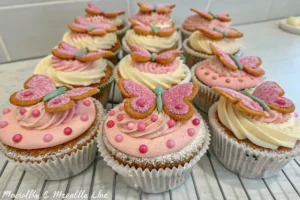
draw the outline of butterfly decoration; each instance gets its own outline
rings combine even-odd
[[[110,57],[114,55],[112,52],[103,50],[91,51],[87,48],[83,49],[78,49],[75,47],[65,42],[61,42],[58,46],[58,47],[52,50],[52,54],[57,57],[61,59],[68,60],[78,60],[82,62],[89,62],[97,60],[104,57]]]
[[[100,23],[97,23],[87,22],[87,18],[85,21],[83,18],[79,18],[80,20],[79,22],[77,18],[77,23],[72,23],[68,24],[68,28],[73,32],[80,33],[84,33],[88,34],[92,36],[103,36],[107,34],[108,33],[116,32],[118,28],[109,23],[104,21]]]
[[[180,55],[181,55],[182,51],[178,50],[173,50],[164,52],[159,54],[151,53],[149,51],[142,47],[135,44],[129,44],[130,50],[131,48],[131,53],[130,55],[132,59],[133,60],[137,62],[149,62],[149,61],[158,63],[164,65],[170,64],[170,63],[174,62],[176,58]]]
[[[211,44],[210,45],[210,46],[214,54],[225,67],[233,71],[238,70],[242,70],[249,74],[253,76],[261,76],[265,74],[264,70],[260,67],[262,63],[261,59],[259,57],[255,56],[247,56],[239,57],[239,58],[229,53],[224,52],[223,50]]]
[[[88,87],[84,87],[72,89],[67,91],[65,87],[56,88],[54,83],[48,76],[42,75],[35,75],[30,78],[24,83],[24,90],[16,92],[10,96],[10,101],[12,105],[24,107],[32,106],[40,102],[44,102],[44,105],[46,112],[60,112],[65,111],[70,109],[75,105],[75,101],[79,101],[87,98],[99,92],[99,89],[95,88]]]
[[[141,84],[135,82],[131,80],[121,78],[118,83],[121,92],[126,98],[124,105],[124,109],[131,117],[139,119],[149,117],[156,108],[159,112],[163,111],[173,119],[177,121],[184,121],[189,119],[193,117],[194,112],[194,108],[190,102],[194,97],[198,90],[198,86],[194,83],[189,83],[179,84],[170,88],[166,90],[159,86],[155,88],[154,92],[149,89]]]
[[[231,21],[231,19],[228,13],[215,13],[215,14],[211,12],[207,11],[200,11],[196,9],[192,8],[190,10],[196,13],[200,16],[210,21],[214,19],[216,19],[223,22],[227,22]]]
[[[140,12],[142,13],[146,13],[157,12],[159,14],[168,14],[172,12],[172,9],[177,5],[173,4],[164,4],[152,5],[148,3],[144,2],[145,3],[141,2],[138,2],[138,6],[140,7]]]
[[[246,91],[241,91],[239,92],[231,89],[219,87],[212,87],[212,90],[222,96],[231,101],[236,108],[242,112],[254,116],[265,116],[265,111],[274,110],[281,113],[285,114],[294,112],[295,106],[293,102],[287,98],[283,97],[284,93],[283,91],[277,83],[269,81],[265,81],[256,88],[252,94]]]
[[[136,33],[140,35],[149,35],[161,37],[169,37],[177,30],[173,27],[175,26],[167,27],[163,27],[163,28],[156,26],[149,26],[145,25],[140,22],[136,20],[131,20],[131,23],[135,24],[133,28],[135,32]]]
[[[92,16],[98,15],[103,16],[107,18],[116,18],[117,16],[125,14],[125,11],[118,11],[110,12],[106,12],[100,11],[102,10],[95,5],[91,3],[88,3],[88,7],[85,9],[86,13]]]
[[[216,40],[220,40],[224,38],[231,38],[231,39],[235,38],[239,38],[243,37],[243,33],[242,33],[235,29],[229,27],[221,26],[223,27],[218,26],[211,28],[212,27],[207,27],[200,25],[197,28],[203,35],[209,38]]]

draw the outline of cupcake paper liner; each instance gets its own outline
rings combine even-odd
[[[213,57],[215,55],[210,55],[198,52],[189,47],[188,43],[188,39],[186,39],[183,41],[183,45],[184,55],[186,58],[186,62],[187,66],[191,67],[197,63],[206,59]],[[244,53],[242,48],[240,48],[238,52],[234,55],[240,56],[244,55],[242,54]]]
[[[181,33],[182,41],[184,41],[188,38],[190,37],[190,36],[193,32],[186,30],[183,28],[183,24],[181,24],[179,28]]]
[[[122,40],[125,35],[126,31],[130,28],[130,26],[129,22],[125,21],[123,21],[124,26],[120,31],[119,29],[116,33],[118,37],[118,38],[121,42]]]
[[[30,161],[26,162],[22,162],[16,161],[7,157],[7,159],[14,163],[19,167],[23,169],[37,177],[48,180],[60,180],[68,178],[77,174],[81,172],[87,168],[95,159],[97,150],[96,137],[95,137],[81,149],[79,149],[75,146],[71,149],[68,147],[60,151],[56,155],[49,157],[45,163],[42,159],[44,158],[33,158],[37,160],[32,159],[27,156],[21,156],[25,159]],[[93,100],[98,110],[97,121],[93,128],[90,132],[90,134],[77,143],[83,143],[91,138],[92,135],[97,134],[96,132],[103,118],[104,114],[102,105],[97,101]],[[7,148],[0,141],[0,150],[5,154],[9,154]],[[74,151],[69,155],[66,153],[72,150]],[[63,156],[63,158],[60,157]]]
[[[108,58],[105,59],[109,60],[112,64],[117,65],[117,64],[119,60],[119,54],[122,49],[121,46],[119,49],[112,53],[114,53],[114,56],[112,56]]]
[[[130,54],[131,51],[128,45],[125,37],[123,37],[122,41],[123,57],[124,57],[129,54]],[[178,31],[179,36],[177,48],[175,49],[180,50],[182,49],[182,44],[180,31]]]
[[[173,167],[174,168],[160,169],[158,170],[154,169],[150,171],[149,169],[143,170],[140,168],[130,167],[127,165],[125,166],[114,159],[106,148],[103,142],[103,128],[104,120],[99,129],[98,136],[97,140],[98,148],[103,158],[112,169],[118,173],[122,180],[126,183],[131,187],[142,190],[143,192],[150,193],[158,193],[170,190],[175,188],[185,182],[190,175],[193,167],[207,151],[210,140],[210,136],[207,124],[204,120],[200,114],[200,120],[204,127],[206,131],[205,139],[202,147],[198,154],[191,160],[183,166]]]
[[[260,151],[256,149],[252,148],[245,144],[239,143],[235,140],[231,138],[226,134],[224,129],[219,123],[216,118],[217,104],[216,102],[209,110],[209,120],[211,128],[212,134],[212,147],[215,154],[219,161],[227,168],[233,172],[243,177],[250,178],[265,178],[270,177],[275,175],[287,164],[293,159],[299,156],[300,150],[300,146],[298,145],[292,150],[287,152],[271,151]]]

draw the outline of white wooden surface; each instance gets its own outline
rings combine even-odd
[[[46,181],[36,178],[35,176],[25,172],[18,168],[12,163],[8,162],[0,178],[0,199],[10,199],[1,197],[5,191],[10,191],[15,192],[17,187],[17,193],[25,193],[29,190],[35,190],[38,194],[41,190],[46,193],[46,190],[51,198],[54,191],[60,191],[72,194],[79,190],[83,191],[87,196],[89,193],[102,191],[102,194],[107,194],[107,199],[128,200],[135,199],[160,200],[179,199],[177,200],[189,199],[194,200],[198,199],[213,200],[226,199],[230,200],[247,199],[263,200],[280,199],[300,199],[299,193],[300,189],[300,160],[293,161],[289,164],[276,176],[266,179],[249,179],[240,177],[232,173],[221,165],[216,158],[210,149],[210,153],[202,158],[193,169],[193,173],[186,183],[176,189],[160,194],[145,194],[128,187],[113,170],[109,168],[100,157],[84,172],[70,179],[59,181]],[[299,83],[300,69],[300,36],[287,33],[278,28],[278,21],[269,22],[240,26],[237,28],[246,34],[242,42],[246,55],[256,55],[261,56],[267,76],[267,79],[279,82],[285,90],[287,95],[298,105],[300,105],[300,96],[298,87]],[[8,98],[11,93],[19,89],[26,78],[30,76],[35,66],[39,59],[38,59],[0,65],[0,107],[1,109],[9,105]],[[7,162],[4,156],[0,155],[0,175],[1,173],[1,167]]]

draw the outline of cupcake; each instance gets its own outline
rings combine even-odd
[[[67,43],[61,42],[56,49],[51,50],[53,55],[47,56],[38,63],[34,71],[34,74],[43,74],[49,76],[53,81],[57,87],[65,86],[69,88],[76,88],[83,87],[87,86],[100,89],[100,92],[94,95],[94,98],[98,99],[105,107],[108,100],[110,92],[111,85],[114,79],[113,75],[114,65],[110,62],[101,57],[110,57],[114,53],[107,51],[92,51],[87,48],[83,49],[78,49]]]
[[[129,24],[127,22],[120,18],[120,15],[124,15],[125,13],[125,11],[120,11],[106,12],[102,12],[100,8],[99,8],[95,5],[91,3],[88,3],[88,7],[85,10],[87,14],[87,19],[92,22],[98,23],[102,23],[104,21],[108,22],[114,26],[118,29],[116,33],[117,33],[118,39],[121,41],[126,32],[129,28]]]
[[[179,84],[169,89],[164,91],[161,87],[157,87],[154,92],[143,86],[130,80],[122,79],[117,83],[122,93],[126,98],[123,102],[111,110],[99,131],[98,140],[98,147],[101,155],[107,163],[130,186],[148,193],[157,193],[167,191],[176,187],[183,183],[190,175],[192,168],[207,150],[210,139],[209,131],[205,122],[198,112],[197,113],[189,101],[193,98],[197,91],[197,85],[192,83]]]
[[[184,21],[180,27],[181,32],[183,41],[192,35],[193,32],[197,31],[199,26],[213,28],[217,26],[218,27],[229,27],[229,23],[231,20],[228,13],[218,13],[214,14],[210,12],[204,11],[199,11],[195,9],[191,8],[191,11],[196,13],[196,14],[188,16]]]
[[[291,160],[299,156],[300,150],[300,121],[297,114],[293,113],[295,109],[294,103],[284,96],[284,91],[276,82],[267,81],[258,86],[252,94],[244,91],[240,92],[228,88],[216,87],[211,88],[222,96],[219,101],[212,106],[209,110],[209,120],[211,127],[213,137],[212,142],[213,151],[218,159],[225,167],[241,176],[249,178],[265,178],[273,176],[280,172],[283,167]]]
[[[67,24],[71,31],[64,34],[63,41],[72,45],[79,49],[90,48],[88,49],[93,51],[100,50],[105,50],[113,52],[115,54],[108,58],[113,64],[117,64],[119,51],[121,50],[121,44],[117,37],[116,30],[117,32],[117,28],[109,23],[104,21],[101,23],[96,23],[95,21],[91,21],[84,17],[78,17],[75,19],[76,23]]]
[[[168,51],[163,53],[157,54],[151,53],[147,50],[137,45],[132,44],[128,46],[130,46],[131,50],[131,54],[124,57],[119,63],[114,73],[117,81],[122,78],[131,80],[141,84],[153,90],[158,86],[162,87],[163,89],[167,89],[171,87],[180,83],[185,83],[190,82],[191,78],[191,74],[188,68],[178,56],[181,54],[181,51],[177,50]]]
[[[210,47],[210,43],[226,52],[234,55],[241,56],[242,54],[239,43],[236,40],[236,38],[240,38],[244,35],[237,30],[223,25],[212,24],[210,27],[199,25],[196,30],[192,33],[190,37],[183,42],[184,54],[187,60],[187,66],[191,67],[198,62],[209,58],[213,57],[213,52]]]
[[[77,174],[84,170],[92,163],[95,158],[97,146],[95,141],[98,128],[103,117],[103,108],[100,103],[89,97],[100,91],[95,88],[85,87],[68,90],[64,87],[57,88],[52,80],[48,77],[44,75],[34,75],[24,83],[24,89],[11,95],[10,100],[12,106],[3,110],[3,115],[0,119],[0,148],[3,154],[9,159],[25,170],[40,178],[48,180],[58,180],[68,178]]]
[[[255,56],[248,56],[240,57],[234,56],[225,52],[219,48],[212,45],[210,45],[213,52],[215,56],[208,59],[200,62],[193,66],[191,70],[192,72],[192,81],[199,86],[199,90],[197,95],[194,101],[195,105],[203,111],[207,112],[210,106],[219,99],[219,95],[210,88],[216,86],[232,89],[238,91],[246,89],[250,89],[255,87],[260,84],[263,80],[264,71],[261,67],[262,62],[260,58]]]

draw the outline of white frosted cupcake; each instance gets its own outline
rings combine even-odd
[[[265,178],[275,175],[291,160],[299,156],[300,150],[300,121],[294,113],[295,107],[292,101],[283,96],[285,92],[274,82],[267,81],[258,86],[252,94],[245,92],[241,93],[230,89],[215,87],[212,89],[222,96],[219,101],[212,106],[209,111],[209,119],[212,130],[213,139],[212,146],[216,156],[223,165],[230,170],[244,177],[251,178]]]

